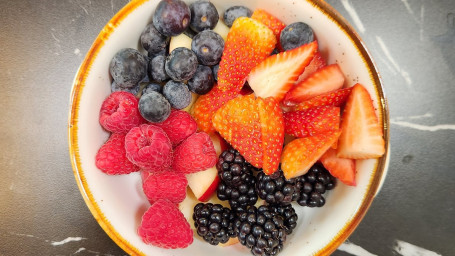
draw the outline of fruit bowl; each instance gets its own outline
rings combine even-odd
[[[100,33],[87,54],[76,75],[72,88],[69,118],[69,148],[74,174],[83,198],[94,217],[109,236],[127,253],[133,255],[224,255],[237,254],[250,255],[250,252],[238,244],[224,247],[210,245],[195,237],[194,242],[185,249],[167,250],[145,244],[137,234],[137,229],[141,221],[141,217],[150,205],[142,190],[142,181],[140,173],[132,173],[127,175],[111,176],[102,173],[95,165],[95,156],[99,148],[110,136],[99,124],[99,110],[104,99],[110,94],[111,80],[108,67],[111,60],[117,51],[123,48],[132,48],[141,49],[138,39],[145,26],[151,22],[153,13],[159,1],[155,0],[136,0],[129,3],[113,17]],[[338,63],[346,77],[345,86],[349,88],[360,81],[371,95],[379,122],[383,130],[386,152],[382,158],[356,161],[357,168],[356,187],[341,184],[328,193],[325,206],[321,208],[300,207],[296,209],[299,219],[295,231],[287,238],[286,245],[280,255],[326,255],[332,252],[353,232],[368,210],[386,175],[389,155],[389,120],[387,103],[379,75],[373,61],[360,37],[344,19],[335,10],[322,0],[283,0],[246,1],[234,0],[229,1],[211,0],[221,13],[233,5],[244,5],[253,10],[259,7],[269,12],[287,24],[297,21],[302,21],[313,27],[321,53],[329,63]]]

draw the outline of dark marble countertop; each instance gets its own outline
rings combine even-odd
[[[69,102],[72,80],[84,56],[101,29],[116,12],[126,4],[128,0],[93,1],[87,0],[0,1],[0,226],[0,255],[121,255],[125,254],[103,231],[87,208],[76,184],[70,162],[67,139],[67,126]],[[369,49],[381,73],[390,109],[391,158],[388,175],[382,189],[364,219],[355,231],[333,255],[385,255],[422,256],[455,255],[455,164],[453,160],[455,146],[455,0],[394,0],[380,1],[366,0],[328,0],[356,29]]]

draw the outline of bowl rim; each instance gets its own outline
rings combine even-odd
[[[110,35],[125,18],[135,10],[146,2],[152,0],[133,0],[128,3],[110,19],[100,32],[91,46],[78,70],[72,84],[70,99],[70,104],[68,122],[68,139],[70,158],[73,171],[78,187],[83,198],[92,215],[108,236],[121,248],[127,253],[131,255],[143,255],[145,254],[136,248],[120,235],[106,218],[92,195],[85,178],[81,164],[78,145],[78,128],[79,106],[81,97],[81,93],[84,87],[87,76],[87,72],[92,65],[97,55]],[[324,247],[314,254],[317,255],[328,255],[337,249],[353,232],[362,220],[381,186],[387,172],[390,146],[389,109],[382,82],[379,72],[365,44],[358,34],[342,15],[323,0],[299,0],[306,1],[315,7],[335,23],[347,36],[356,48],[367,67],[376,92],[379,97],[378,105],[380,114],[378,118],[382,122],[383,132],[385,143],[385,153],[377,162],[361,204],[352,218],[348,220],[338,234]]]

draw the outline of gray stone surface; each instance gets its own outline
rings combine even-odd
[[[127,1],[54,0],[42,1],[19,0],[15,1],[0,1],[0,246],[0,255],[121,255],[125,254],[102,230],[90,213],[81,196],[73,175],[68,153],[67,134],[68,107],[72,80],[84,55],[103,26]],[[327,0],[357,29],[374,58],[381,73],[389,103],[391,116],[391,161],[388,175],[381,192],[372,205],[364,219],[348,240],[334,255],[455,255],[455,165],[452,158],[455,147],[455,1],[393,0],[380,1],[366,0]],[[437,254],[407,254],[396,245],[402,241],[420,247],[422,253],[433,252]]]

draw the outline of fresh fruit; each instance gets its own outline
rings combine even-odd
[[[161,93],[162,89],[162,86],[159,84],[155,83],[151,83],[147,85],[143,88],[142,93],[142,95],[146,94],[153,91],[156,92]]]
[[[219,183],[218,170],[214,167],[207,168],[209,169],[189,174],[186,175],[188,182],[189,187],[195,196],[199,201],[204,202],[208,200],[213,195],[217,188]]]
[[[127,174],[133,172],[139,171],[140,168],[127,159],[126,155],[125,146],[125,133],[112,133],[109,138],[107,142],[101,146],[96,155],[95,159],[95,163],[98,169],[109,175]]]
[[[180,203],[178,205],[179,210],[180,210],[189,224],[191,229],[193,230],[193,234],[195,231],[194,220],[192,219],[194,208],[195,205],[199,203],[198,199],[196,199],[194,195],[190,189],[187,189],[187,194],[184,200]]]
[[[138,107],[141,116],[148,121],[153,123],[157,123],[162,122],[167,119],[171,112],[171,106],[168,100],[160,93],[152,91],[145,94],[143,94],[139,100]]]
[[[247,77],[251,70],[266,58],[268,57],[275,47],[276,43],[276,39],[272,31],[267,27],[261,23],[250,18],[240,17],[234,23],[227,37],[218,73],[218,86],[224,91],[228,91],[239,92],[243,86]]]
[[[126,88],[120,87],[114,80],[111,84],[111,92],[113,92],[122,91],[131,93],[136,96],[139,93],[140,87],[138,83],[136,86],[130,88]]]
[[[217,196],[220,200],[224,201],[228,201],[230,206],[233,211],[239,212],[249,206],[255,205],[258,199],[258,197],[255,192],[255,187],[256,179],[250,170],[251,173],[242,177],[243,178],[237,187],[232,187],[228,185],[223,181],[221,180],[217,188]]]
[[[209,66],[218,64],[220,62],[224,47],[224,41],[222,37],[214,31],[210,30],[206,30],[201,32],[194,36],[191,45],[191,49],[196,55],[198,59],[201,64]]]
[[[242,155],[236,150],[231,148],[231,149],[226,150],[220,155],[216,164],[216,168],[218,169],[218,173],[221,179],[227,186],[232,187],[239,187],[242,183],[248,176],[253,174],[253,171],[260,171],[249,164],[251,163],[246,162]]]
[[[201,95],[207,94],[213,87],[215,83],[212,70],[210,67],[202,65],[198,65],[197,69],[195,73],[192,78],[188,81],[188,87],[191,92]]]
[[[166,50],[167,46],[169,43],[170,39],[169,37],[164,35],[159,32],[158,31],[152,23],[147,25],[141,34],[140,38],[140,42],[142,46],[148,53],[153,54],[157,54],[161,52]]]
[[[340,107],[324,106],[320,106],[301,111],[288,112],[283,115],[285,128],[285,133],[291,135],[295,137],[304,137],[311,136],[322,133],[339,130],[340,122]]]
[[[300,196],[297,202],[300,206],[318,207],[322,207],[325,203],[325,199],[323,195],[327,190],[333,189],[336,185],[336,180],[324,167],[324,166],[319,163],[315,163],[305,175],[300,176],[296,178],[296,182],[300,188]]]
[[[183,34],[176,35],[178,36],[171,37],[169,47],[169,52],[171,52],[175,49],[179,47],[183,47],[191,50],[191,48],[192,38],[187,35],[182,33]]]
[[[149,77],[153,80],[157,82],[164,82],[169,79],[169,77],[166,72],[165,69],[165,65],[166,57],[163,55],[157,55],[149,61],[148,71],[149,73]]]
[[[169,138],[171,143],[174,148],[191,135],[195,133],[197,129],[197,125],[196,123],[189,113],[181,110],[173,110],[169,116],[165,121],[161,123],[157,123],[156,125],[164,130]]]
[[[223,152],[229,148],[229,146],[227,142],[216,132],[212,132],[214,133],[209,133],[209,135],[214,145],[217,156],[218,156]]]
[[[214,29],[212,30],[215,32],[220,35],[223,39],[225,41],[227,40],[227,36],[229,32],[230,28],[226,26],[224,22],[218,22]]]
[[[269,205],[269,211],[280,215],[283,219],[284,228],[287,235],[291,234],[297,225],[298,216],[295,211],[292,204],[288,204],[284,205]]]
[[[233,6],[224,11],[223,18],[225,24],[229,27],[232,27],[235,20],[240,17],[251,17],[252,13],[252,11],[248,8],[244,6]]]
[[[319,95],[339,89],[343,86],[345,80],[344,75],[341,70],[338,64],[333,64],[322,68],[317,71],[304,80],[300,83],[295,85],[286,95],[284,99],[284,103],[288,105],[299,103],[303,101]]]
[[[216,81],[218,80],[218,76],[219,64],[215,65],[212,67],[213,76]]]
[[[189,113],[190,113],[194,112],[192,111],[194,104],[198,98],[199,96],[198,94],[192,93],[191,94],[192,98],[190,104],[185,108],[181,110],[185,111]]]
[[[219,204],[205,203],[198,203],[194,208],[193,218],[195,222],[195,225],[197,233],[200,236],[207,242],[213,245],[217,245],[220,243],[226,243],[231,237],[235,237],[237,235],[234,229],[234,224],[235,214],[228,208],[224,207]]]
[[[161,199],[166,199],[173,203],[180,203],[185,199],[186,195],[186,190],[188,182],[184,174],[176,172],[168,171],[157,173],[151,173],[143,182],[142,186],[144,193],[151,204]]]
[[[138,50],[130,48],[123,48],[116,53],[112,59],[109,66],[109,71],[114,81],[121,87],[126,88],[130,88],[136,86],[147,74],[147,61],[145,56],[141,54]]]
[[[317,51],[314,55],[313,59],[311,61],[305,69],[304,71],[299,77],[296,83],[299,83],[304,80],[309,76],[314,73],[318,70],[326,66],[327,64],[326,60],[322,57],[321,52]]]
[[[103,128],[111,132],[124,133],[128,132],[130,129],[139,125],[143,122],[143,120],[138,110],[138,101],[134,95],[128,92],[119,91],[110,94],[103,102],[101,106],[99,117],[99,122]]]
[[[126,156],[133,163],[151,172],[161,172],[169,169],[172,163],[173,154],[172,149],[172,144],[163,129],[154,125],[143,124],[133,128],[126,134],[125,141]],[[150,93],[146,95],[152,94]]]
[[[186,139],[179,145],[175,148],[174,155],[173,169],[178,172],[181,172],[187,174],[205,170],[215,165],[217,160],[216,152],[212,141],[209,135],[203,132],[193,134]]]
[[[286,240],[286,230],[284,226],[284,221],[282,216],[270,210],[268,206],[264,205],[257,208],[255,206],[251,206],[243,212],[239,214],[238,220],[234,223],[238,231],[238,236],[240,243],[250,249],[253,255],[277,255],[283,248],[283,244]]]
[[[342,116],[341,129],[342,130],[337,149],[337,156],[343,158],[358,159],[377,158],[383,155],[385,151],[385,144],[383,136],[383,132],[377,118],[371,97],[367,90],[360,84],[355,84],[347,100],[345,108]]]
[[[351,91],[352,91],[352,87],[348,87],[350,88],[344,88],[322,94],[314,97],[308,100],[306,100],[300,103],[291,109],[294,111],[300,111],[305,110],[316,107],[323,106],[332,106],[341,107],[346,101]]]
[[[162,34],[166,36],[175,36],[185,31],[189,25],[191,20],[191,13],[189,8],[185,2],[180,0],[161,0],[158,4],[153,15],[153,24],[158,31]]]
[[[264,172],[268,174],[275,172],[278,168],[284,137],[284,127],[282,114],[277,102],[273,98],[261,99],[252,95],[240,96],[229,101],[218,110],[213,117],[213,125],[223,138],[235,148],[249,162],[254,166],[258,168],[263,168]]]
[[[277,42],[281,41],[280,40],[280,36],[281,32],[286,26],[283,22],[263,9],[256,9],[252,14],[251,18],[256,20],[260,22],[265,25],[272,30],[277,39]]]
[[[193,241],[193,232],[188,222],[178,208],[176,204],[164,199],[160,199],[151,206],[144,214],[139,227],[138,228],[138,234],[142,239],[144,243],[153,245],[161,248],[172,249],[188,247]]]
[[[338,138],[340,134],[339,130],[334,132],[324,133],[309,137],[295,139],[286,145],[281,156],[281,167],[286,178],[289,179],[306,174],[313,165],[333,144]]]
[[[223,105],[228,101],[236,97],[238,93],[227,91],[226,92],[222,90],[215,84],[213,88],[209,93],[199,96],[194,105],[192,112],[195,120],[198,125],[198,129],[207,133],[210,133],[215,131],[212,124],[212,118],[215,112]]]
[[[196,32],[199,32],[205,30],[214,28],[218,22],[219,16],[218,12],[216,8],[211,2],[207,1],[202,1],[200,0],[193,3],[189,6],[191,13],[191,17],[190,28]]]
[[[280,170],[271,175],[267,175],[263,172],[259,172],[257,176],[256,192],[260,198],[264,200],[269,204],[275,204],[273,205],[282,204],[289,204],[293,201],[297,201],[300,196],[300,191],[296,184],[295,179],[287,180],[284,176],[283,172]]]
[[[355,160],[351,159],[337,157],[335,149],[331,148],[327,150],[327,152],[319,159],[323,165],[331,174],[333,176],[337,178],[342,182],[347,185],[352,186],[356,186],[355,174],[356,176]]]
[[[170,104],[172,108],[179,109],[183,109],[187,107],[191,102],[192,98],[191,92],[189,91],[188,86],[184,83],[171,80],[164,85],[163,90],[163,96],[167,99]]]
[[[181,82],[189,79],[193,76],[196,71],[198,63],[197,57],[194,52],[187,48],[181,47],[176,48],[167,56],[165,64],[165,70],[168,75],[172,80]]]
[[[280,37],[280,44],[284,51],[296,48],[302,45],[307,44],[314,41],[314,34],[312,28],[303,22],[296,22],[286,26],[281,32]]]
[[[279,102],[284,98],[285,94],[289,91],[305,68],[309,64],[318,48],[317,42],[313,42],[294,49],[270,56],[254,68],[253,68],[248,77],[248,83],[257,96],[262,98],[273,97]]]

